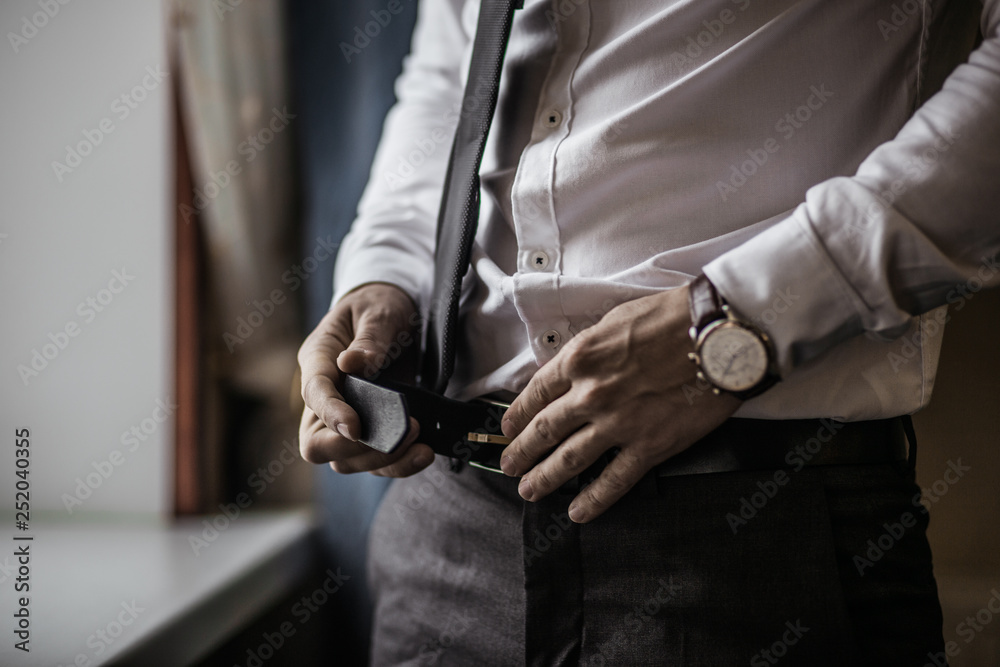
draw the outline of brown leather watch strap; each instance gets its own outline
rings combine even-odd
[[[709,323],[725,316],[722,309],[724,302],[714,286],[705,275],[701,274],[692,281],[689,286],[689,305],[692,325],[698,333]]]

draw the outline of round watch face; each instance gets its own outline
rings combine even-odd
[[[765,377],[768,367],[768,357],[764,342],[753,332],[734,323],[725,323],[708,333],[700,349],[701,368],[708,380],[720,389],[737,392],[749,390],[756,385]]]

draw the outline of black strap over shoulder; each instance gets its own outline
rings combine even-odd
[[[479,171],[498,96],[499,82],[515,9],[522,5],[523,0],[482,0],[469,73],[443,190],[438,222],[434,282],[424,346],[420,381],[422,386],[443,395],[454,369],[456,346],[458,310],[462,281],[469,267],[472,244],[477,230],[480,201],[480,182]]]

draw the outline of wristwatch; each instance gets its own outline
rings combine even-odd
[[[780,378],[776,371],[776,358],[771,341],[765,333],[751,323],[738,319],[706,276],[702,273],[689,286],[689,300],[692,325],[689,331],[695,350],[687,356],[700,368],[696,377],[712,385],[714,393],[726,392],[743,400],[757,396],[775,384]]]

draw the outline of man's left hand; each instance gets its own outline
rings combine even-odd
[[[505,450],[500,465],[507,475],[523,476],[518,491],[525,500],[534,501],[546,496],[588,468],[612,447],[620,450],[595,481],[585,487],[569,506],[570,519],[583,524],[599,516],[634,486],[652,468],[680,452],[724,422],[740,406],[740,400],[728,394],[714,395],[706,384],[696,379],[696,367],[686,356],[694,348],[687,332],[691,324],[687,286],[620,304],[574,338],[550,361],[541,367],[508,410],[501,425],[504,434],[515,439]]]

